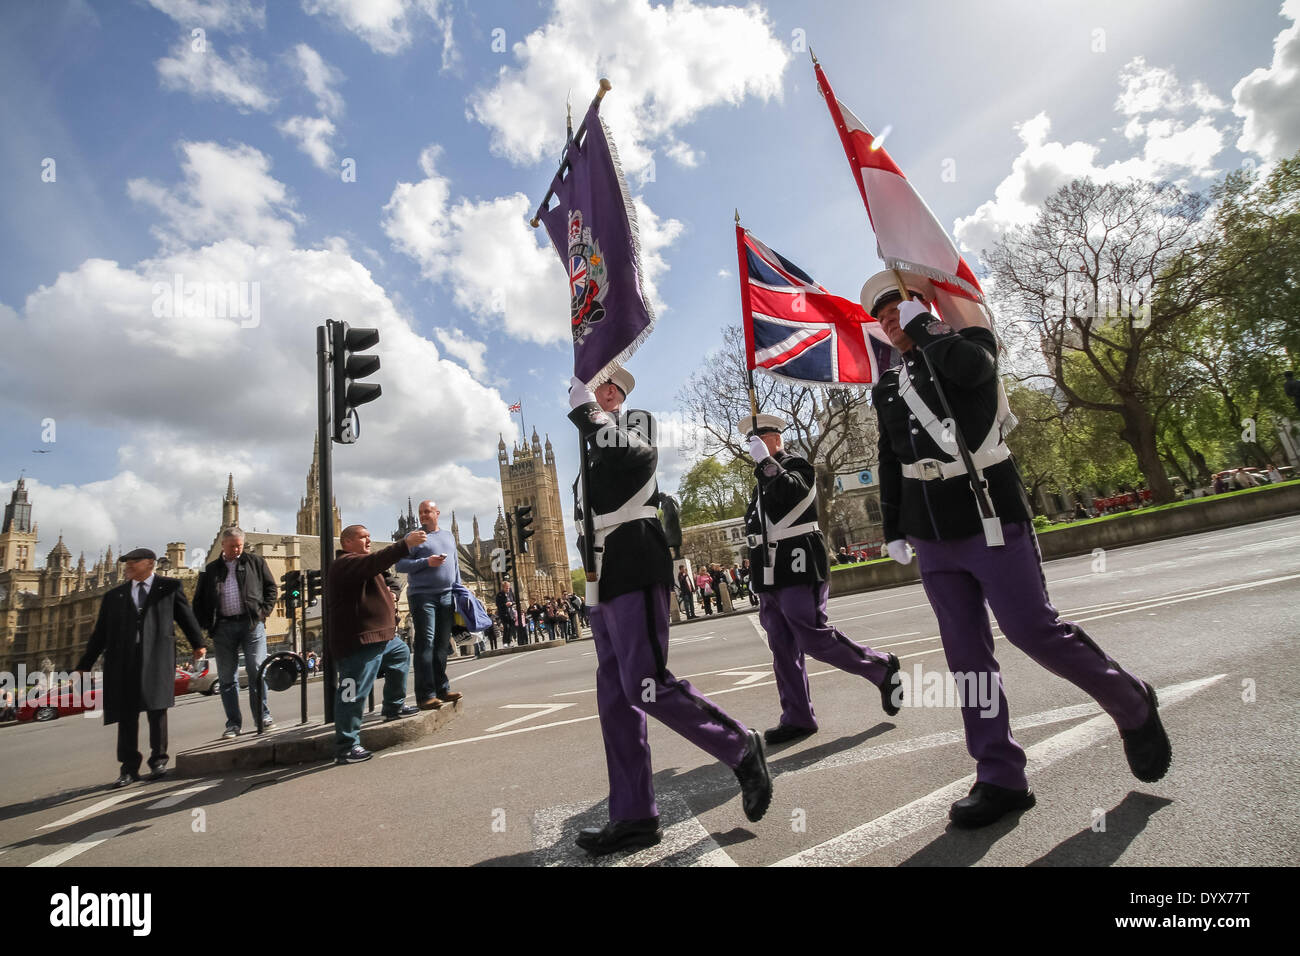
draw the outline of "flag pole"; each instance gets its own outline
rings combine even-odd
[[[568,139],[561,162],[552,182],[559,178],[570,165],[569,156],[570,146],[579,145],[586,131],[586,122],[585,117],[576,134],[572,134]],[[553,185],[544,196],[534,216],[529,222],[534,229],[539,227],[541,214],[546,208],[554,193]],[[599,82],[599,89],[591,104],[596,105],[600,103],[605,95],[613,86],[607,78],[602,78]],[[571,117],[568,125],[571,132]]]
[[[738,253],[738,275],[741,285],[742,313],[742,327],[748,329],[752,322],[748,293],[748,266],[744,243],[744,232],[741,226],[739,214],[736,208],[735,219]],[[761,482],[756,482],[763,559],[763,583],[766,588],[774,585],[774,569],[771,565],[773,556],[769,546],[766,510]],[[759,413],[753,367],[749,367],[754,345],[747,334],[746,357],[748,389],[754,431],[757,435],[757,417]]]

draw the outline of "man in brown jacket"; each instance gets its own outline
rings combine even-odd
[[[330,652],[336,664],[339,680],[338,697],[335,704],[336,764],[360,763],[373,755],[358,744],[363,708],[379,671],[385,672],[382,712],[386,721],[419,714],[419,707],[405,704],[410,655],[406,644],[396,636],[396,614],[393,594],[385,580],[384,572],[426,539],[425,531],[418,530],[379,552],[372,554],[370,534],[364,526],[354,525],[344,528],[340,535],[341,548],[329,570],[325,596],[330,623]]]

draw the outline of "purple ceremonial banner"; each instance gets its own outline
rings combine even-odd
[[[574,376],[594,386],[627,361],[650,332],[656,318],[642,291],[637,219],[618,161],[617,151],[593,103],[584,122],[585,136],[579,146],[568,147],[569,165],[552,183],[556,204],[540,215],[568,274],[571,299],[571,330],[574,348]]]

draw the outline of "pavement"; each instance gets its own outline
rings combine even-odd
[[[606,822],[608,782],[595,696],[595,649],[589,642],[451,665],[452,687],[465,695],[466,710],[432,736],[394,746],[355,767],[321,763],[216,772],[111,790],[114,733],[95,717],[16,727],[0,735],[0,866],[294,865],[615,866],[1295,866],[1300,858],[1300,699],[1293,690],[1300,684],[1300,517],[1048,562],[1044,569],[1054,604],[1127,668],[1157,686],[1174,751],[1172,771],[1156,784],[1141,784],[1129,774],[1116,727],[1081,690],[1045,671],[993,630],[1016,738],[1028,752],[1037,807],[980,831],[950,829],[946,807],[969,789],[973,764],[965,749],[960,714],[940,693],[946,663],[932,612],[919,585],[832,598],[828,615],[849,638],[898,655],[914,689],[899,716],[882,715],[876,688],[828,665],[807,661],[819,733],[769,751],[775,798],[758,824],[744,819],[734,773],[661,724],[649,721],[654,777],[665,840],[657,848],[592,860],[572,843],[579,829]],[[668,667],[749,727],[768,728],[780,717],[770,657],[756,614],[737,614],[671,630]],[[175,752],[216,743],[223,726],[220,700],[184,697],[170,715]],[[278,720],[290,716],[298,704],[291,691],[271,701]],[[314,688],[309,703],[318,716],[321,693]]]

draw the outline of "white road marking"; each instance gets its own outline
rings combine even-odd
[[[591,857],[573,843],[577,833],[584,825],[601,826],[606,822],[608,809],[606,800],[593,807],[587,804],[563,805],[536,811],[533,818],[534,859],[539,866],[553,867],[560,866],[641,867],[669,861],[669,865],[732,867],[737,865],[694,815],[682,797],[672,792],[656,795],[664,837],[658,845],[634,852],[617,853],[602,857]]]
[[[502,705],[502,709],[531,709],[536,712],[487,728],[487,733],[498,731],[510,726],[553,713],[569,707],[576,706],[576,703],[560,703],[556,704],[512,704]]]
[[[496,733],[488,734],[389,753],[382,753],[377,755],[379,759],[401,756],[437,749],[459,745],[555,727],[598,719],[598,713],[589,716],[553,722],[532,727],[517,728]]]
[[[742,678],[735,682],[735,686],[743,686],[751,684],[766,677],[771,673],[771,669],[765,669],[761,670],[737,670],[723,671],[720,676],[734,676]]]
[[[179,804],[190,796],[216,787],[218,782],[210,782],[196,785],[174,792],[146,808],[152,810],[166,809]]]
[[[929,826],[946,820],[948,805],[966,794],[975,779],[975,774],[969,774],[914,801],[827,841],[776,862],[774,866],[847,865]],[[1044,770],[1058,761],[1116,734],[1113,722],[1109,715],[1101,714],[1028,748],[1026,772],[1031,775]],[[1186,699],[1227,676],[1219,675],[1187,682],[1161,690],[1162,710]]]
[[[77,822],[127,800],[140,795],[139,791],[132,792],[128,791],[116,794],[51,823],[41,826],[37,830],[52,829],[57,828]]]
[[[747,619],[762,642],[770,651],[770,644],[765,630],[761,624],[758,615],[748,615]]]
[[[124,832],[129,827],[124,825],[116,828],[95,833],[81,839],[53,853],[39,859],[28,865],[30,867],[56,867]]]
[[[686,679],[725,673],[729,668],[723,668],[704,672],[698,672],[687,674],[673,675],[679,679]],[[757,668],[771,668],[771,661],[764,661],[753,664],[741,665],[730,669],[747,670]],[[585,689],[551,694],[552,697],[567,696],[590,693],[595,693],[595,687]]]
[[[462,675],[457,675],[457,680],[462,680],[491,669],[509,663],[513,662],[512,657],[505,660],[499,661]],[[519,657],[523,655],[514,655],[514,657]]]

